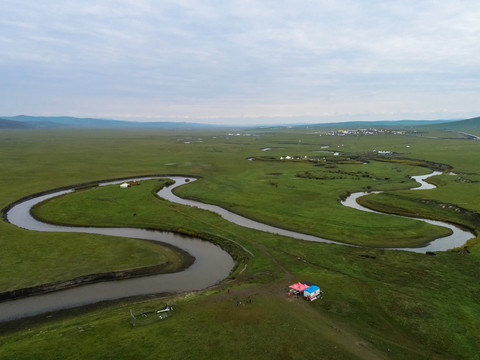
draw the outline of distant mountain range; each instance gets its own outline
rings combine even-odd
[[[42,128],[46,129],[59,128],[140,128],[170,129],[174,130],[226,128],[232,128],[233,126],[212,125],[192,122],[178,122],[174,121],[154,122],[141,122],[87,118],[65,117],[44,117],[20,115],[18,116],[6,116],[0,117],[0,129],[23,129]],[[330,123],[304,124],[293,124],[288,127],[300,128],[304,127],[313,128],[317,127],[328,128],[357,128],[390,127],[403,128],[416,126],[429,127],[433,129],[460,131],[472,131],[476,132],[480,130],[480,117],[462,120],[410,120],[388,121],[357,121]],[[283,128],[288,125],[279,125],[277,126],[248,126],[248,128]],[[241,126],[234,126],[238,128]]]
[[[87,118],[65,117],[44,117],[19,115],[20,116],[6,116],[0,117],[0,129],[11,128],[151,128],[174,129],[195,129],[219,127],[219,126],[189,122],[176,122],[172,121],[158,122],[141,122]]]
[[[29,127],[28,124],[18,121],[11,120],[5,119],[0,119],[0,129],[16,129],[27,128]]]
[[[453,121],[459,121],[457,120],[380,120],[376,121],[351,121],[345,122],[327,123],[323,123],[304,125],[297,125],[304,127],[332,127],[345,129],[352,128],[373,128],[392,127],[403,128],[417,126],[421,125],[440,124],[444,124],[449,123]]]
[[[469,119],[463,120],[441,124],[432,124],[427,127],[434,128],[443,130],[460,131],[458,132],[470,131],[480,136],[480,117],[477,117]]]

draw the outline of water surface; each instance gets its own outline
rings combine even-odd
[[[133,296],[172,292],[201,290],[217,283],[228,277],[234,265],[234,261],[227,252],[209,242],[172,233],[142,229],[131,228],[74,227],[53,225],[38,221],[30,215],[30,208],[39,202],[73,191],[67,190],[37,197],[18,204],[7,213],[7,218],[10,223],[29,230],[38,231],[91,233],[121,237],[134,238],[157,241],[169,244],[184,250],[196,258],[194,263],[184,271],[168,274],[164,274],[121,280],[84,285],[73,288],[36,296],[4,302],[0,303],[0,321],[5,321],[52,311],[80,306],[97,302]]]

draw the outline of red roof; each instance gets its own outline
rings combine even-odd
[[[291,288],[298,291],[302,291],[308,288],[310,286],[300,283],[299,281],[298,283],[290,285],[289,288]]]

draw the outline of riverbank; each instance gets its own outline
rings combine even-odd
[[[343,200],[341,204],[355,209],[372,213],[387,214],[409,218],[421,221],[448,229],[450,233],[440,237],[426,244],[416,247],[403,248],[399,247],[399,250],[403,250],[419,252],[432,253],[438,251],[445,251],[465,246],[471,240],[475,238],[475,226],[468,227],[464,230],[466,219],[468,222],[468,217],[462,216],[459,224],[452,224],[452,216],[442,218],[433,206],[422,206],[418,203],[403,204],[403,208],[399,208],[398,201],[391,201],[393,199],[397,198],[399,192],[391,192],[387,193],[379,191],[370,193],[366,192],[353,193]],[[420,185],[410,190],[430,190],[436,188],[436,186],[427,181],[432,177],[443,173],[436,171],[429,174],[413,177]],[[379,202],[382,196],[390,201]],[[408,191],[403,190],[399,193],[408,194]]]
[[[63,190],[56,193],[50,193],[35,198],[31,198],[10,208],[7,214],[7,218],[9,222],[26,229],[37,231],[72,232],[91,233],[149,240],[166,244],[170,250],[182,255],[176,267],[182,271],[176,272],[158,273],[154,276],[141,277],[137,282],[135,277],[140,277],[144,271],[156,272],[160,267],[145,268],[133,271],[82,277],[43,286],[35,287],[5,294],[6,297],[24,296],[30,293],[38,295],[0,304],[0,322],[25,316],[32,316],[40,313],[78,306],[96,302],[131,296],[151,294],[162,292],[170,292],[200,290],[217,283],[227,277],[234,267],[234,262],[228,253],[212,243],[196,238],[183,235],[152,230],[133,228],[126,228],[72,227],[55,225],[39,222],[30,215],[30,209],[38,203],[63,195],[67,191]],[[118,277],[117,281],[97,282],[102,279],[108,279]]]
[[[177,272],[182,271],[192,265],[195,260],[192,256],[185,252],[182,253],[183,261],[175,264],[168,262],[164,264],[157,265],[139,268],[85,275],[64,281],[42,284],[35,286],[13,290],[12,291],[0,292],[0,302],[40,295],[63,290],[84,285],[107,281],[116,281],[141,277]]]
[[[124,273],[125,270],[147,268],[146,274],[152,273],[148,268],[157,269],[159,273],[175,271],[184,267],[183,262],[191,264],[191,256],[173,247],[163,246],[159,242],[149,241],[143,241],[131,238],[122,238],[84,233],[31,232],[15,227],[5,221],[0,224],[2,229],[0,237],[3,253],[0,283],[0,292],[8,292],[21,289],[30,289],[45,283],[57,284],[74,279],[80,279],[85,275],[117,272]],[[32,198],[71,188],[84,189],[97,186],[98,181],[88,181],[40,192],[26,196],[2,208],[2,218],[6,220],[7,211],[17,204]],[[31,185],[25,182],[24,188],[35,188]],[[125,273],[122,277],[132,277]],[[123,179],[126,177],[119,177],[115,180]]]

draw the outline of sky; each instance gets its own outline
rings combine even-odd
[[[1,0],[0,8],[0,115],[72,116],[141,121],[179,120],[212,123],[263,124],[287,122],[323,122],[367,120],[430,119],[454,119],[480,116],[480,0],[302,0],[157,0]]]

